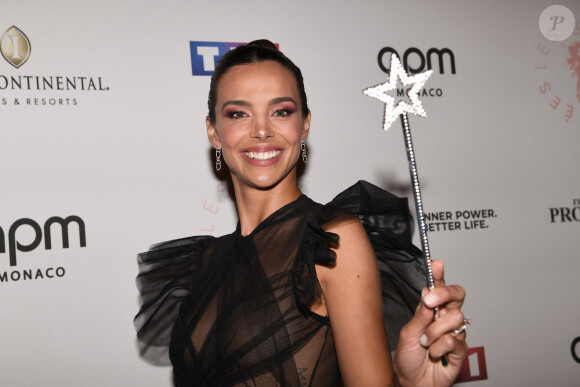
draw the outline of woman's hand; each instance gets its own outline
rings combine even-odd
[[[435,282],[435,289],[429,291],[426,287],[423,291],[422,298],[413,318],[405,325],[401,331],[394,361],[394,370],[400,386],[449,386],[454,382],[467,355],[468,349],[465,339],[466,332],[454,333],[464,325],[464,316],[460,309],[466,296],[463,288],[456,285],[446,286],[443,274],[443,265],[441,261],[436,260],[431,263]],[[439,319],[434,319],[434,307],[439,308]],[[448,364],[444,367],[441,359],[444,355]]]

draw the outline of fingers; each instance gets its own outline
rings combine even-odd
[[[441,317],[433,322],[426,328],[424,333],[425,337],[422,338],[421,345],[427,347],[436,342],[444,338],[462,326],[464,321],[464,314],[458,309],[453,309],[447,312],[445,316]],[[453,338],[465,338],[465,332],[458,334],[452,333]],[[430,351],[431,353],[431,346]]]
[[[466,336],[466,332],[454,333],[464,325],[464,316],[460,309],[465,299],[465,290],[460,286],[454,285],[450,285],[423,292],[421,308],[432,312],[433,308],[437,307],[439,311],[439,318],[433,321],[424,329],[424,333],[420,338],[420,343],[424,348],[428,348],[429,356],[433,359],[438,359],[444,356],[453,364],[461,365],[467,353],[467,345],[465,341]],[[443,264],[437,266],[438,274],[442,274]]]
[[[433,319],[434,315],[433,308],[439,307],[439,314],[440,318],[437,322],[437,327],[443,326],[446,321],[450,321],[448,329],[441,332],[456,330],[462,325],[454,322],[463,322],[463,316],[459,310],[463,303],[465,296],[465,290],[460,286],[456,285],[434,288],[433,290],[423,289],[421,301],[415,315],[407,325],[409,332],[406,332],[412,337],[420,337],[431,323],[433,323]],[[457,311],[452,315],[450,320],[447,319],[447,315],[452,311]]]
[[[455,285],[449,285],[451,286],[437,287],[422,295],[422,303],[427,307],[432,309],[436,307],[440,307],[444,306],[450,308],[460,308],[463,304],[465,297],[465,290],[461,286]]]
[[[468,352],[468,347],[465,341],[465,333],[457,334],[449,333],[442,336],[429,346],[429,355],[432,359],[437,360],[444,356],[446,357],[448,361],[453,365],[461,366]]]
[[[444,266],[442,261],[440,260],[432,260],[431,263],[431,267],[433,272],[433,276],[434,282],[435,287],[444,287],[445,285],[444,274]]]
[[[424,302],[420,302],[413,317],[401,330],[399,344],[418,344],[421,337],[424,333],[427,327],[433,322],[434,314],[432,309],[425,306]],[[422,293],[422,301],[430,292],[426,287]]]
[[[434,373],[429,377],[431,381],[438,379],[438,385],[449,385],[454,380],[468,353],[468,348],[465,341],[466,335],[465,331],[454,333],[464,325],[464,316],[461,310],[465,297],[465,290],[460,286],[454,285],[446,286],[444,276],[444,267],[442,261],[434,260],[431,264],[435,288],[430,290],[426,288],[423,290],[421,300],[412,319],[401,329],[399,342],[395,359],[395,369],[399,376],[409,373],[409,364],[413,365],[412,371],[429,369]],[[416,378],[406,379],[413,381],[408,385],[421,385]],[[434,318],[434,308],[439,309],[438,319]],[[440,360],[445,357],[448,367]],[[434,378],[436,372],[439,376]]]

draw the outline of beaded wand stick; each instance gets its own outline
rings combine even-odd
[[[419,228],[422,247],[428,280],[428,288],[434,289],[434,282],[431,264],[431,260],[421,194],[413,144],[408,120],[407,113],[411,113],[425,117],[426,114],[418,97],[418,93],[432,73],[431,70],[412,76],[408,76],[401,64],[397,56],[393,54],[391,58],[390,76],[387,82],[365,89],[363,93],[373,98],[375,98],[385,103],[385,109],[383,127],[384,131],[388,130],[392,123],[400,116],[403,129],[407,153]],[[394,105],[395,99],[386,92],[396,89],[397,83],[398,78],[404,87],[412,85],[408,93],[411,104],[401,100],[396,106]],[[435,317],[438,318],[438,308],[435,308]]]

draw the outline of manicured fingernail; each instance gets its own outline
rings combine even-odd
[[[424,333],[419,339],[419,344],[424,347],[427,347],[428,339],[426,335]]]
[[[438,299],[436,295],[432,293],[429,293],[423,297],[424,302],[429,306],[433,306],[437,304]]]

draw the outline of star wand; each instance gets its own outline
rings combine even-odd
[[[406,73],[397,56],[393,54],[391,58],[391,64],[389,78],[387,82],[368,88],[363,91],[364,94],[377,99],[385,103],[385,109],[383,127],[386,132],[393,122],[400,116],[403,129],[416,209],[422,247],[427,274],[428,284],[429,289],[434,289],[434,283],[433,274],[431,266],[431,260],[421,194],[414,150],[407,113],[411,113],[425,117],[426,114],[418,97],[418,93],[424,85],[426,81],[432,74],[432,70],[411,76]],[[386,92],[396,89],[397,83],[399,79],[406,90],[408,85],[412,85],[408,93],[411,104],[401,100],[395,107],[395,99]],[[438,309],[435,307],[435,317],[438,318]]]

